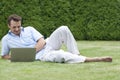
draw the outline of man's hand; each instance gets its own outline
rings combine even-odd
[[[2,55],[2,59],[6,59],[10,60],[11,56],[9,55],[4,55],[3,57]]]
[[[37,52],[41,50],[45,45],[46,43],[44,39],[45,38],[40,38],[37,42],[36,46],[35,44],[36,52]]]

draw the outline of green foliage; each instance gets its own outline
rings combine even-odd
[[[15,13],[23,17],[23,26],[32,26],[36,28],[36,29],[47,37],[58,27],[63,25],[67,25],[73,33],[73,34],[77,40],[120,40],[120,36],[119,38],[120,32],[120,0],[12,0],[14,1],[8,0],[1,0],[0,3],[0,23],[1,21],[0,28],[0,38],[1,40],[2,36],[6,34],[8,30],[6,21],[8,16]]]

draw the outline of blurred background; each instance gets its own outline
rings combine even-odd
[[[0,40],[8,31],[7,20],[8,16],[12,14],[16,14],[22,17],[23,18],[22,25],[23,27],[32,26],[38,30],[39,32],[45,36],[45,38],[50,36],[50,35],[54,30],[60,26],[65,25],[69,27],[73,34],[76,40],[103,40],[120,41],[120,0],[0,0]]]

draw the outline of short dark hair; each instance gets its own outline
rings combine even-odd
[[[22,20],[23,19],[19,16],[15,14],[13,14],[8,17],[8,21],[7,21],[10,26],[11,19],[12,20],[13,20],[17,22]]]

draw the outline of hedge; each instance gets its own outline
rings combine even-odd
[[[48,37],[54,30],[60,26],[64,25],[68,26],[77,40],[120,40],[120,0],[1,0],[0,3],[0,39],[6,34],[8,30],[7,23],[6,21],[8,16],[12,14],[17,14],[21,16],[22,16],[23,19],[22,26],[26,27],[27,26],[32,26],[36,28],[39,32],[45,35],[45,37]]]

